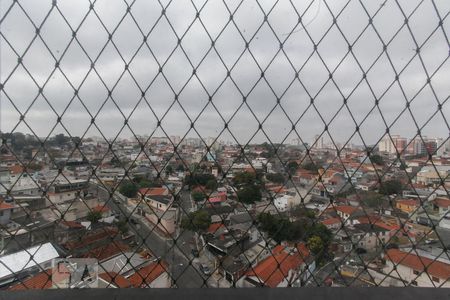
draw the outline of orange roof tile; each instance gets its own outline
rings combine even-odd
[[[0,210],[3,210],[10,209],[14,208],[14,206],[10,204],[4,202],[0,202]]]
[[[90,258],[95,258],[101,261],[108,258],[120,253],[122,253],[130,250],[130,247],[126,244],[122,242],[118,241],[115,241],[105,245],[91,249],[81,257]]]
[[[399,204],[410,206],[418,206],[419,204],[419,200],[415,199],[399,199],[401,200],[397,200],[396,203]]]
[[[24,169],[23,166],[19,165],[14,165],[10,167],[9,166],[10,173],[13,174],[19,174],[23,173]]]
[[[166,272],[167,267],[166,263],[162,262],[154,262],[138,270],[132,275],[128,279],[133,287],[146,287],[165,272]]]
[[[426,271],[429,275],[437,277],[445,281],[450,279],[450,264],[445,263],[440,261],[435,261],[429,258],[419,256],[415,254],[401,251],[398,249],[389,249],[386,254],[386,259],[391,261],[396,264],[406,266],[420,272]]]
[[[99,278],[100,277],[107,282],[112,284],[118,287],[119,288],[128,288],[132,286],[131,282],[128,279],[121,275],[115,272],[105,272],[107,273],[103,273],[99,274]]]
[[[17,290],[38,289],[48,289],[52,287],[52,273],[51,269],[44,271],[33,276],[8,288],[10,290]]]
[[[111,210],[108,206],[102,205],[98,205],[94,207],[93,206],[92,211],[97,212],[98,212],[102,213],[107,212]]]
[[[450,207],[450,199],[446,198],[443,198],[439,197],[434,200],[434,204],[439,207],[446,208]]]
[[[163,195],[167,195],[168,193],[168,192],[167,188],[163,187],[157,187],[153,188],[143,188],[139,189],[139,194],[143,196],[150,196]]]
[[[336,206],[336,211],[339,211],[346,214],[351,215],[356,211],[359,209],[356,207],[351,206],[347,205],[343,205],[341,206]]]
[[[66,279],[70,276],[67,272],[59,273],[58,272],[53,275],[53,269],[48,269],[32,276],[20,282],[15,284],[8,288],[8,290],[17,290],[40,289],[48,289],[52,288],[54,282],[58,283]],[[67,269],[64,267],[65,271]]]
[[[212,223],[209,227],[207,231],[210,233],[214,233],[219,229],[225,226],[223,225],[225,224],[219,223]]]
[[[304,259],[310,254],[303,243],[297,247],[298,251],[291,255],[291,254],[283,250],[279,246],[275,248],[271,256],[268,257],[251,270],[246,273],[247,276],[256,276],[264,285],[272,288],[276,287],[284,280],[291,280],[294,278],[288,278],[290,270],[294,270],[300,267],[304,263]]]
[[[341,223],[341,219],[339,218],[327,218],[329,219],[322,220],[321,223],[325,225],[331,225],[339,223]]]

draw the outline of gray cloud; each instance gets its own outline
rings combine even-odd
[[[364,119],[378,97],[385,121],[390,125],[413,97],[411,109],[420,127],[437,109],[437,101],[444,102],[450,95],[448,80],[450,69],[448,60],[430,81],[435,94],[427,87],[417,94],[426,81],[426,71],[430,76],[448,57],[448,20],[427,40],[438,25],[439,19],[431,1],[425,1],[409,21],[411,33],[406,26],[396,36],[376,64],[368,70],[383,49],[381,39],[387,44],[404,22],[402,11],[408,16],[420,1],[399,1],[400,7],[392,0],[380,8],[382,1],[351,1],[337,19],[338,28],[332,25],[333,17],[329,10],[336,16],[348,1],[315,1],[305,13],[308,1],[293,2],[307,29],[299,27],[288,37],[299,18],[288,1],[280,1],[269,15],[267,23],[255,34],[265,17],[256,1],[244,1],[228,27],[221,33],[230,16],[222,1],[208,1],[199,15],[209,35],[195,16],[197,10],[189,3],[174,0],[167,9],[166,15],[178,36],[182,36],[193,20],[194,24],[182,39],[181,45],[195,68],[209,51],[189,83],[193,69],[182,50],[177,44],[177,39],[156,1],[135,1],[131,8],[132,17],[126,14],[126,3],[122,1],[96,1],[94,8],[107,30],[91,11],[77,32],[77,41],[72,39],[72,30],[77,28],[89,9],[89,1],[60,1],[58,7],[72,28],[67,25],[54,7],[40,29],[40,33],[49,49],[60,63],[60,68],[54,72],[55,60],[38,37],[23,57],[23,64],[40,86],[49,80],[42,91],[59,115],[66,109],[62,121],[72,135],[81,135],[89,128],[91,119],[85,108],[93,114],[107,101],[96,118],[97,125],[107,137],[115,136],[123,126],[123,117],[108,95],[107,89],[113,89],[112,96],[126,117],[134,110],[128,122],[136,134],[149,134],[156,129],[157,120],[162,118],[178,93],[179,101],[191,120],[196,119],[201,110],[208,105],[196,122],[196,128],[202,136],[217,136],[225,125],[208,99],[208,94],[213,95],[213,103],[227,122],[231,118],[230,129],[240,142],[246,142],[258,129],[258,123],[264,120],[263,129],[271,140],[279,142],[288,137],[287,143],[297,136],[291,132],[292,124],[277,104],[277,96],[288,117],[294,122],[303,114],[296,128],[302,139],[309,141],[325,127],[313,106],[308,109],[311,95],[325,122],[329,122],[342,105],[344,97],[348,98],[349,108],[357,123]],[[7,40],[1,39],[1,81],[5,83],[1,109],[1,130],[10,131],[19,123],[17,130],[27,131],[12,103],[23,113],[37,96],[36,100],[24,118],[39,136],[46,136],[55,125],[56,117],[23,67],[19,66],[13,74],[8,76],[17,65],[17,53],[22,55],[35,35],[35,28],[16,4],[8,11],[12,1],[2,1],[2,15],[8,12],[0,26]],[[163,119],[162,126],[168,134],[185,135],[191,123],[179,104],[175,104]],[[344,142],[354,133],[355,125],[345,107],[330,124],[329,133],[338,141]],[[385,126],[376,108],[361,126],[361,133],[367,143],[375,142],[384,134]],[[51,7],[51,1],[19,1],[36,26],[40,26]],[[412,123],[411,114],[407,111],[393,125],[393,132],[413,138],[417,129]],[[447,137],[449,129],[441,116],[435,116],[423,130],[426,135]],[[398,81],[386,92],[395,77],[415,54],[416,42],[421,45],[426,41],[419,55],[402,72]],[[435,2],[441,18],[450,12],[450,2],[442,0]],[[373,20],[376,32],[370,27],[360,36],[369,21],[365,9],[371,15],[380,10]],[[249,50],[235,63],[246,47],[242,35],[247,40],[254,36]],[[247,98],[247,102],[257,120],[245,104],[235,116],[236,110],[242,102],[242,92]],[[175,52],[163,67],[164,78],[157,70],[176,47]],[[267,14],[275,1],[261,1]],[[319,43],[318,52],[305,64],[313,49],[313,44]],[[234,10],[240,1],[226,1],[230,10]],[[253,141],[266,141],[266,137],[260,131]],[[148,38],[146,45],[142,39],[161,17]],[[450,115],[450,108],[447,102],[442,108],[444,115]],[[368,84],[364,81],[355,89],[362,76],[366,71]],[[282,51],[274,58],[280,46],[278,39],[285,41]],[[72,86],[79,89],[78,95],[67,108],[74,95]],[[108,33],[114,30],[113,43],[108,42]],[[98,135],[97,129],[91,128],[86,135]],[[299,78],[286,90],[300,68]],[[267,81],[260,79],[261,71],[269,65],[264,75]],[[129,62],[129,69],[117,83],[125,67]],[[145,100],[141,99],[141,90],[147,89]],[[199,10],[205,1],[194,1]],[[328,76],[338,66],[331,82]],[[231,136],[226,132],[221,138],[231,140]],[[127,128],[120,136],[132,135]],[[217,40],[212,50],[210,37]],[[222,82],[232,67],[231,77]],[[347,40],[353,47],[349,54]],[[95,69],[91,69],[91,62],[95,60]],[[351,142],[362,143],[358,137]],[[115,29],[124,15],[122,23]],[[143,32],[136,27],[135,20]]]

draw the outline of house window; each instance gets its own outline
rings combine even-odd
[[[412,282],[411,280],[411,285],[415,286],[419,286],[418,285],[417,281],[413,280]]]
[[[440,281],[440,279],[434,276],[432,278],[433,281],[439,283]]]

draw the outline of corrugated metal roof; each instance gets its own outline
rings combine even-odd
[[[0,258],[0,278],[10,275],[40,264],[60,256],[54,246],[50,243],[46,243],[41,245],[36,246],[14,253],[6,255]]]

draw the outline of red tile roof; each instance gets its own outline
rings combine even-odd
[[[336,224],[341,223],[341,219],[339,218],[327,218],[329,219],[322,220],[321,223],[327,226],[328,225],[332,225]]]
[[[139,194],[143,196],[149,196],[164,195],[168,195],[168,191],[167,188],[163,187],[157,187],[155,188],[143,188],[139,189]]]
[[[108,207],[104,205],[98,205],[94,207],[93,206],[92,211],[97,212],[103,213],[105,212],[109,212],[111,209]]]
[[[446,198],[443,198],[439,197],[434,200],[434,204],[439,207],[446,208],[450,207],[450,199]]]
[[[279,185],[277,186],[267,187],[266,185],[266,188],[267,190],[272,192],[275,193],[282,193],[286,192],[286,188],[285,190],[284,186]]]
[[[396,203],[399,204],[410,206],[418,206],[420,202],[418,201],[420,200],[414,199],[399,199],[401,200],[397,200]]]
[[[276,287],[284,280],[291,280],[294,278],[288,278],[290,270],[296,270],[304,263],[304,259],[309,256],[309,252],[304,244],[301,244],[297,247],[298,251],[291,254],[281,248],[283,246],[279,246],[274,249],[271,255],[261,262],[251,270],[246,273],[247,276],[256,276],[264,285],[272,288]]]
[[[63,220],[59,223],[62,225],[68,228],[74,228],[72,229],[81,228],[85,228],[81,223],[74,221],[69,221]]]
[[[220,223],[212,223],[209,227],[207,231],[210,233],[215,233],[216,231],[222,227],[224,227],[224,224]]]
[[[425,272],[426,267],[426,273],[432,276],[437,277],[445,281],[450,279],[450,264],[445,263],[440,261],[435,261],[429,258],[419,256],[415,254],[401,251],[398,249],[389,249],[386,254],[385,258],[391,261],[395,264],[399,264],[420,272]]]
[[[95,258],[101,261],[105,259],[109,258],[120,253],[122,253],[130,250],[130,247],[126,244],[122,242],[118,241],[115,241],[105,245],[91,249],[81,257],[90,258]]]
[[[110,283],[115,286],[119,288],[128,288],[132,286],[131,282],[128,279],[121,275],[115,272],[109,272],[105,273],[102,273],[98,276],[107,282]]]
[[[146,287],[149,285],[166,271],[167,267],[166,263],[162,262],[154,262],[138,270],[132,275],[128,279],[133,287]]]
[[[345,214],[351,215],[356,211],[359,209],[356,207],[351,206],[347,205],[342,205],[344,206],[336,206],[336,211],[339,211]]]
[[[4,202],[0,202],[0,210],[3,210],[10,209],[14,208],[14,206],[10,204]]]
[[[52,288],[54,282],[58,283],[66,279],[70,276],[67,272],[59,273],[55,273],[52,277],[52,269],[48,269],[43,271],[9,287],[8,290],[17,290],[40,289],[48,289]],[[65,268],[64,266],[64,270],[68,270]]]
[[[49,269],[25,280],[14,285],[8,288],[8,290],[17,290],[38,289],[48,289],[52,287],[51,269]]]
[[[69,250],[73,250],[75,249],[84,247],[93,243],[93,242],[112,237],[115,237],[118,233],[118,229],[114,227],[106,227],[108,228],[103,228],[95,232],[89,234],[82,237],[81,240],[75,240],[69,241],[63,244],[64,247]]]
[[[9,167],[10,173],[13,174],[19,174],[23,173],[24,170],[23,166],[18,165],[14,165],[14,166]]]

